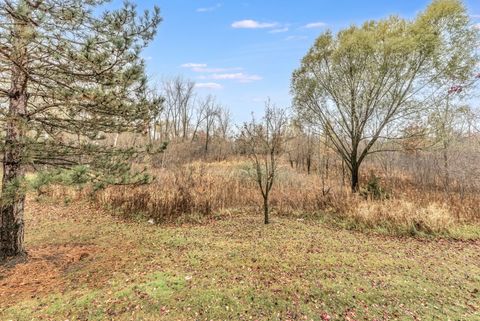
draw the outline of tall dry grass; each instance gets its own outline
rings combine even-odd
[[[129,215],[140,215],[158,222],[169,222],[188,215],[198,217],[218,214],[229,210],[256,211],[261,203],[261,196],[255,181],[251,177],[248,163],[241,161],[209,163],[197,162],[167,170],[163,169],[153,171],[156,180],[150,185],[137,187],[125,186],[111,187],[96,194],[95,199],[101,204],[118,209]],[[329,210],[337,202],[333,202],[334,194],[325,195],[317,181],[318,177],[305,175],[282,169],[278,175],[275,187],[271,195],[271,203],[276,213],[286,215],[296,212],[311,212],[321,210]]]
[[[446,192],[440,188],[415,185],[415,180],[407,175],[397,175],[393,177],[380,179],[380,183],[385,189],[387,197],[376,199],[363,192],[355,196],[350,193],[347,186],[343,186],[338,176],[331,175],[327,181],[324,176],[299,172],[286,165],[280,168],[270,199],[274,215],[322,218],[339,225],[350,228],[375,229],[394,234],[439,234],[446,235],[459,226],[472,224],[480,227],[480,196],[476,193]],[[152,173],[156,178],[152,184],[143,186],[113,186],[94,194],[94,200],[103,206],[112,208],[130,218],[137,217],[157,223],[198,220],[224,216],[229,213],[261,213],[262,198],[255,181],[251,176],[251,169],[248,162],[240,159],[213,163],[197,162],[168,169],[154,169]],[[56,189],[56,197],[67,197],[71,199],[75,198],[63,189]],[[369,181],[367,174],[362,181]],[[84,197],[88,193],[83,191]]]

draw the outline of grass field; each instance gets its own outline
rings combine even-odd
[[[12,268],[0,267],[0,320],[307,320],[480,320],[480,241],[427,240],[378,236],[332,228],[317,221],[274,217],[271,225],[263,226],[261,215],[236,214],[203,224],[156,226],[145,223],[124,222],[87,203],[81,202],[69,204],[39,203],[29,200],[27,206],[26,246],[29,252],[29,260]]]

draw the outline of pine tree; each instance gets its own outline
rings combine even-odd
[[[150,117],[161,102],[156,99],[149,99],[143,61],[140,56],[141,51],[153,38],[161,20],[158,8],[139,16],[134,5],[126,2],[121,9],[100,13],[101,6],[109,1],[102,0],[3,0],[0,6],[0,100],[1,124],[4,128],[2,137],[3,167],[0,231],[0,260],[24,254],[23,236],[24,232],[25,170],[48,167],[70,168],[80,164],[88,168],[89,176],[99,184],[116,183],[125,183],[130,180],[128,160],[136,154],[134,150],[108,147],[100,141],[109,133],[145,131]]]

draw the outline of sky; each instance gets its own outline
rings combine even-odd
[[[406,18],[413,18],[428,5],[430,1],[422,0],[294,0],[223,0],[135,0],[139,10],[151,8],[155,5],[159,6],[163,20],[159,28],[155,39],[143,53],[147,66],[147,72],[152,83],[159,85],[163,80],[178,76],[195,81],[198,95],[215,95],[220,103],[229,108],[235,121],[240,122],[248,120],[253,112],[257,115],[262,115],[264,102],[268,97],[279,106],[288,108],[291,104],[290,87],[291,74],[299,65],[302,58],[320,34],[327,30],[337,31],[352,24],[360,24],[367,20],[384,18],[390,15],[399,15]],[[466,0],[465,2],[474,23],[480,23],[480,0]]]

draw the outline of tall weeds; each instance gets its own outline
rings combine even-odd
[[[332,177],[327,181],[319,175],[306,175],[286,166],[281,168],[271,195],[271,203],[274,215],[304,217],[322,217],[349,228],[374,229],[386,231],[390,234],[448,234],[450,230],[462,225],[480,225],[480,198],[477,193],[464,193],[452,192],[446,194],[444,190],[433,187],[417,187],[412,178],[396,176],[387,180],[376,177],[375,184],[366,185],[362,194],[353,195],[339,183],[339,178]],[[103,206],[112,208],[130,218],[137,217],[157,223],[174,222],[181,220],[202,220],[220,216],[229,212],[244,213],[260,213],[261,196],[251,177],[248,163],[240,160],[212,163],[197,162],[169,169],[155,169],[152,173],[156,178],[152,184],[141,186],[113,186],[94,194],[94,200]],[[61,189],[56,189],[56,196],[74,198],[71,193]],[[373,197],[377,191],[388,192],[388,197]],[[82,195],[88,195],[84,189]]]

